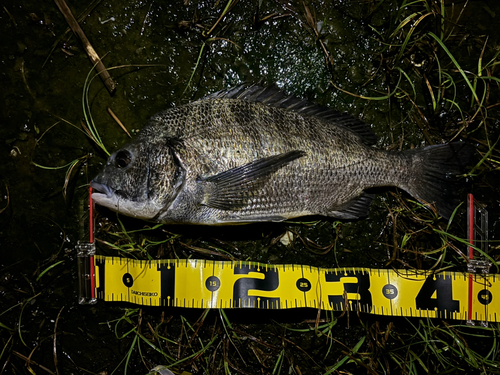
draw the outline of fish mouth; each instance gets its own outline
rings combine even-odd
[[[94,200],[94,197],[100,198],[104,198],[103,195],[107,198],[111,198],[114,194],[114,190],[108,186],[91,180],[90,185],[93,190],[92,197]]]
[[[90,185],[93,190],[91,197],[94,203],[98,204],[102,206],[107,207],[116,211],[118,207],[118,196],[115,190],[107,185],[93,181],[91,181]]]
[[[159,210],[155,205],[151,205],[148,201],[137,202],[127,198],[120,190],[116,190],[105,184],[91,181],[90,186],[93,190],[91,197],[94,203],[105,207],[128,216],[135,217],[140,219],[149,220],[153,218]]]

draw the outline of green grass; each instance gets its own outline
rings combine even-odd
[[[328,374],[451,373],[456,372],[499,373],[498,323],[483,327],[436,319],[408,319],[371,316],[350,311],[339,313],[313,312],[306,318],[288,322],[280,316],[260,313],[241,315],[249,318],[247,322],[232,310],[166,311],[148,308],[112,307],[101,304],[89,311],[106,311],[106,319],[99,315],[102,327],[109,327],[115,333],[114,340],[106,345],[119,347],[110,373],[136,373],[163,364],[174,372],[205,373]],[[418,0],[400,1],[379,0],[371,3],[371,12],[386,12],[394,2],[399,6],[384,23],[367,26],[378,50],[371,51],[376,67],[362,87],[350,85],[336,74],[338,49],[327,32],[334,30],[334,24],[321,7],[310,2],[292,9],[272,9],[286,14],[281,19],[294,24],[305,35],[303,43],[312,43],[325,57],[324,63],[331,74],[329,90],[353,101],[353,108],[390,107],[388,122],[397,130],[382,147],[398,149],[419,143],[435,144],[462,138],[478,145],[478,160],[462,179],[473,179],[475,189],[495,195],[489,175],[500,172],[499,134],[495,127],[498,120],[498,72],[500,50],[485,37],[469,45],[472,52],[465,54],[454,40],[465,32],[460,22],[443,1]],[[448,222],[442,221],[435,212],[393,190],[372,211],[373,217],[357,225],[324,220],[311,222],[290,221],[253,236],[227,239],[219,229],[183,229],[140,223],[119,216],[97,217],[99,253],[138,259],[185,258],[248,260],[271,263],[294,262],[329,267],[371,266],[381,268],[466,271],[464,255],[469,242],[464,238],[463,207],[459,207]],[[0,329],[8,334],[0,354],[3,361],[19,348],[32,350],[25,328],[36,314],[36,298],[46,296],[51,273],[61,270],[62,255],[58,255],[37,276],[33,287],[28,282],[17,293],[18,302],[0,310]],[[185,90],[196,90],[194,76],[208,74],[200,68],[207,62],[207,50],[226,38],[224,32],[233,23],[248,22],[233,16],[243,4],[230,0],[215,6],[214,15],[199,30],[192,58],[195,62],[182,84]],[[102,136],[92,116],[91,86],[97,76],[91,69],[84,80],[81,104],[85,130],[62,119],[48,130],[56,132],[56,125],[68,124],[81,130],[103,156],[109,155],[110,141]],[[79,169],[89,161],[90,153],[61,166],[48,167],[34,161],[33,165],[47,170],[66,169],[64,191]],[[258,9],[270,22],[261,27],[274,29],[276,39],[282,35],[272,11]],[[498,272],[498,251],[487,253],[475,249],[493,264],[492,272]],[[279,242],[285,232],[294,234],[288,246]],[[235,33],[230,42],[236,45],[241,42]],[[320,33],[317,29],[318,18],[324,21]]]

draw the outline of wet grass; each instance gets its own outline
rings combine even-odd
[[[490,217],[497,221],[500,156],[498,149],[499,60],[498,39],[474,29],[475,17],[490,17],[488,10],[468,1],[457,5],[441,1],[358,1],[333,12],[330,3],[309,2],[283,6],[259,1],[258,6],[232,0],[182,9],[174,23],[175,35],[190,54],[189,67],[178,74],[172,97],[179,102],[244,81],[275,81],[289,91],[361,116],[368,122],[388,124],[375,129],[382,136],[378,146],[393,150],[454,140],[467,140],[477,146],[477,162],[461,180],[490,210]],[[53,257],[38,249],[42,260],[29,271],[17,272],[19,264],[2,264],[2,285],[0,373],[112,373],[141,374],[161,363],[176,373],[306,374],[369,373],[499,373],[498,324],[470,327],[461,322],[372,316],[351,311],[336,313],[315,311],[165,310],[100,303],[96,306],[68,306],[68,290],[55,287],[74,283],[75,256],[61,248]],[[353,223],[318,220],[247,226],[229,230],[222,228],[184,228],[149,225],[99,209],[97,239],[100,254],[140,259],[178,259],[249,260],[270,263],[295,263],[326,267],[358,267],[465,271],[467,267],[464,207],[460,207],[448,222],[400,192],[393,190],[377,199],[368,219]],[[51,157],[56,145],[48,137],[59,138],[61,123],[53,128],[46,127],[33,146],[37,148],[33,164],[39,169],[55,160],[66,173],[56,183],[77,198],[85,195],[79,187],[85,185],[123,135],[105,129],[103,90],[88,65],[80,76],[83,83],[81,116],[84,120],[85,140],[68,137],[81,152],[58,158]],[[310,52],[321,78],[309,72],[288,76],[278,69],[265,69],[267,54],[255,52],[262,38],[270,45],[269,55],[290,51],[298,46]],[[493,233],[488,257],[498,273],[498,233]],[[12,208],[7,181],[0,215],[8,215]],[[40,95],[23,72],[22,79],[31,97]],[[360,39],[367,39],[358,55],[341,47],[343,43],[356,51]],[[85,347],[87,363],[80,362],[75,353]],[[126,83],[138,70],[130,69],[122,77]],[[68,309],[79,315],[75,320],[65,317]],[[74,119],[65,120],[82,134]],[[296,71],[306,63],[299,58]],[[344,31],[350,27],[357,35]]]

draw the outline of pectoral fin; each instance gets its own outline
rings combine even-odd
[[[265,182],[272,174],[292,161],[306,155],[303,151],[296,150],[265,158],[259,159],[244,165],[225,171],[213,176],[207,177],[199,177],[197,181],[200,185],[202,197],[200,203],[207,206],[224,210],[236,210],[245,206],[255,193]]]

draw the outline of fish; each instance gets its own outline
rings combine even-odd
[[[466,142],[460,141],[401,151],[388,151],[376,147],[377,138],[370,126],[357,118],[285,93],[273,85],[264,87],[256,84],[239,86],[217,92],[202,99],[157,113],[131,141],[110,156],[102,170],[90,183],[93,202],[125,215],[153,222],[172,224],[229,225],[259,222],[277,222],[309,215],[317,215],[344,220],[356,220],[368,215],[371,203],[375,196],[373,188],[388,186],[400,188],[429,208],[433,206],[442,217],[449,218],[457,205],[456,190],[458,178],[471,158],[473,148]]]

